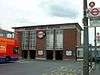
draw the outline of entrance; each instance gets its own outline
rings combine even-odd
[[[34,50],[30,50],[30,59],[35,59],[36,53],[36,51]]]
[[[27,59],[28,51],[26,50],[22,50],[22,58]]]
[[[63,60],[63,51],[55,51],[55,60]]]
[[[46,59],[51,60],[53,60],[53,51],[51,50],[47,50],[46,53]]]

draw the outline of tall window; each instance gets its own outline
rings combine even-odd
[[[33,49],[32,50],[36,49],[36,32],[35,31],[31,31],[30,34],[30,40],[29,49]]]
[[[54,37],[54,30],[47,30],[46,33],[46,49],[48,50],[52,50],[53,49]]]
[[[55,49],[58,49],[56,50],[60,49],[61,50],[62,49],[63,51],[63,30],[55,30]]]
[[[24,31],[23,33],[22,31],[22,48],[23,50],[27,50],[28,49],[28,45],[29,41],[28,42],[29,36],[29,32],[28,31]]]

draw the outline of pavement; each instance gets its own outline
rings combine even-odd
[[[0,75],[82,75],[82,62],[70,61],[54,61],[50,60],[52,61],[48,60],[43,61],[39,60],[29,60],[31,61],[27,60],[22,60],[12,63],[0,64]]]
[[[0,75],[82,75],[83,71],[83,62],[81,61],[60,61],[54,60],[56,61],[52,60],[21,60],[19,61],[9,63],[1,64],[0,65]],[[91,69],[90,67],[90,75],[100,75],[100,63],[95,64],[97,65],[94,64],[92,67]]]

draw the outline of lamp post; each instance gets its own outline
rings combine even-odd
[[[89,47],[88,38],[88,22],[87,9],[87,0],[83,0],[83,17],[84,31],[84,39],[83,43],[84,41],[83,54],[83,75],[89,75],[89,49],[88,45]]]

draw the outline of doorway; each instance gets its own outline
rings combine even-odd
[[[47,50],[46,53],[46,59],[49,60],[53,60],[53,50]]]
[[[23,50],[22,53],[22,58],[27,59],[28,51],[27,50]]]
[[[35,50],[31,50],[30,53],[30,59],[35,59],[36,53],[36,51]]]
[[[63,51],[55,51],[55,60],[63,60]]]

